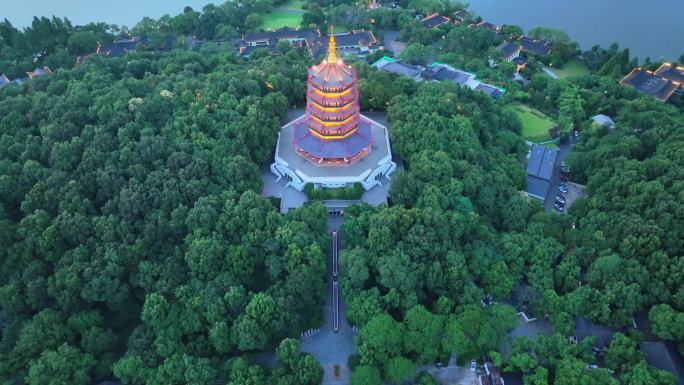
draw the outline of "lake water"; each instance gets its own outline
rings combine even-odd
[[[662,0],[652,3],[647,0],[469,0],[471,9],[489,21],[498,24],[518,24],[526,30],[538,26],[557,28],[565,31],[585,49],[597,44],[607,47],[615,41],[622,47],[629,47],[632,54],[642,59],[648,56],[654,59],[662,57],[672,60],[677,59],[684,51],[684,0]],[[29,25],[34,15],[68,17],[75,25],[96,21],[132,27],[144,16],[158,18],[165,14],[178,15],[187,4],[199,11],[208,1],[202,0],[35,0],[25,3],[14,0],[0,0],[0,18],[7,18],[17,27]]]
[[[595,44],[606,47],[615,41],[622,47],[628,47],[632,56],[637,56],[642,60],[647,57],[654,59],[663,57],[670,60],[674,60],[684,53],[684,0],[660,0],[652,2],[647,0],[468,0],[471,10],[494,24],[516,24],[527,30],[537,26],[549,27],[564,30],[586,50]]]
[[[105,22],[111,24],[124,25],[132,27],[145,16],[157,19],[165,14],[174,15],[181,13],[186,5],[198,11],[202,9],[211,0],[77,0],[32,0],[25,3],[15,0],[0,0],[0,19],[6,18],[17,27],[24,27],[30,24],[34,15],[41,16],[53,16],[66,17],[75,25],[81,25],[90,22]],[[216,0],[214,4],[219,4],[224,1]]]

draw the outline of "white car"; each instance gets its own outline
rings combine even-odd
[[[477,366],[476,360],[472,359],[470,365],[470,369],[473,373],[474,371],[475,373]]]

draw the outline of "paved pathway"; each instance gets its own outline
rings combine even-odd
[[[328,296],[323,307],[324,321],[319,333],[300,341],[300,351],[311,353],[321,364],[324,370],[323,385],[341,385],[349,383],[349,370],[347,366],[348,356],[355,354],[354,343],[354,336],[346,319],[346,305],[343,298],[339,296],[339,332],[334,332],[333,327],[334,320],[333,295],[333,278],[331,265],[329,276]],[[343,218],[339,216],[328,216],[328,231],[337,230],[339,235],[338,246],[341,249],[342,241],[339,231]],[[339,375],[335,376],[335,365],[339,365]]]
[[[385,49],[391,52],[396,56],[404,50],[406,46],[406,43],[397,41],[398,36],[399,37],[400,33],[399,31],[387,30],[384,33],[384,41],[383,41]]]
[[[442,368],[436,368],[435,365],[422,365],[417,368],[417,372],[421,372],[424,371],[429,373],[443,385],[478,385],[477,378],[475,372],[470,371],[469,367],[461,367],[457,366],[454,358],[452,357],[449,362],[448,365]]]
[[[554,79],[560,79],[560,77],[555,73],[547,67],[542,67],[542,70],[550,77]]]
[[[550,186],[543,205],[544,209],[547,213],[554,211],[554,206],[555,196],[559,194],[558,188],[560,181],[559,175],[560,175],[560,164],[567,159],[570,154],[574,138],[570,138],[558,143],[559,153],[555,169],[552,175]],[[566,209],[569,207],[566,203]]]

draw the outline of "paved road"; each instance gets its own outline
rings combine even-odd
[[[560,79],[560,77],[555,73],[553,71],[546,67],[542,67],[542,70],[550,77],[554,79]]]
[[[354,343],[354,336],[346,319],[346,311],[347,307],[342,296],[338,296],[339,306],[339,331],[335,332],[333,328],[334,324],[333,283],[332,262],[329,271],[329,284],[328,296],[323,307],[324,317],[324,323],[320,328],[320,332],[310,337],[300,340],[300,351],[311,353],[321,364],[324,370],[323,385],[341,385],[349,383],[349,370],[346,365],[349,356],[355,354]],[[338,230],[338,249],[342,248],[342,235],[339,230],[344,218],[339,216],[328,216],[328,231]],[[339,365],[339,376],[335,377],[335,365]],[[330,255],[332,261],[332,249]]]
[[[400,53],[406,47],[406,43],[396,41],[400,34],[400,32],[398,31],[386,30],[388,31],[384,31],[384,41],[383,41],[385,49],[393,53],[395,56]]]
[[[429,373],[438,380],[441,385],[477,385],[478,383],[477,378],[475,373],[470,371],[469,367],[462,367],[456,366],[456,362],[454,357],[452,357],[447,365],[442,368],[436,368],[435,365],[422,365],[417,368],[417,372],[425,371]]]
[[[565,161],[571,152],[571,148],[573,139],[569,138],[564,142],[558,144],[559,152],[557,163],[552,176],[550,186],[545,199],[544,204],[544,209],[548,214],[554,210],[554,206],[555,196],[559,193],[558,188],[560,181],[559,177],[560,173],[560,166],[561,162]]]

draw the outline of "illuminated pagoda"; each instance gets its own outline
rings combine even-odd
[[[280,179],[286,179],[287,186],[302,191],[308,183],[316,187],[334,188],[347,187],[359,182],[366,191],[377,185],[382,185],[382,177],[387,177],[396,170],[396,165],[392,160],[387,129],[379,123],[361,114],[359,101],[357,75],[355,69],[345,64],[337,55],[334,35],[330,34],[327,58],[317,65],[311,67],[308,71],[306,113],[281,128],[275,153],[275,161],[271,166],[271,171]]]
[[[342,163],[348,163],[367,155],[371,148],[372,140],[371,123],[361,118],[358,96],[357,75],[355,69],[347,65],[337,56],[334,37],[332,34],[329,39],[328,57],[318,65],[311,67],[308,72],[306,118],[295,125],[295,135],[293,143],[297,152],[308,159],[323,165],[338,165]]]

